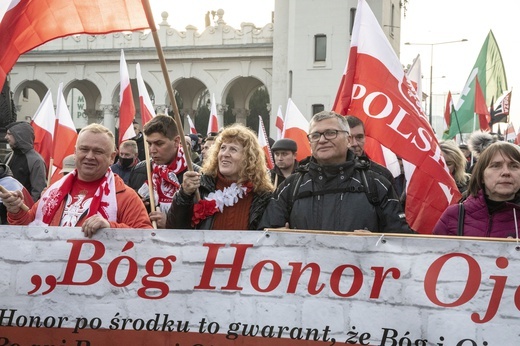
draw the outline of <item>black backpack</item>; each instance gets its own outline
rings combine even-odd
[[[381,207],[384,198],[380,200],[377,190],[377,186],[375,180],[376,177],[380,179],[384,177],[370,169],[370,161],[356,158],[355,161],[355,170],[359,171],[362,179],[362,186],[349,186],[342,188],[329,189],[320,191],[309,191],[299,192],[301,181],[308,169],[301,167],[298,169],[296,173],[286,178],[285,183],[293,185],[288,201],[288,215],[290,216],[294,202],[298,199],[328,194],[350,192],[364,192],[369,202],[374,205],[376,210],[379,228],[386,226],[386,220]]]

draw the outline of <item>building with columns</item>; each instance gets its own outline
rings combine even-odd
[[[258,114],[251,114],[250,101],[257,90],[262,89],[269,95],[265,107],[267,114],[264,122],[273,138],[275,133],[274,122],[279,105],[284,113],[289,97],[307,118],[321,109],[331,109],[347,59],[357,0],[275,0],[274,22],[257,27],[254,23],[242,23],[240,28],[233,28],[225,23],[225,10],[217,11],[215,20],[201,31],[193,26],[187,26],[183,32],[170,27],[167,12],[163,13],[157,30],[167,64],[169,77],[177,96],[181,117],[189,115],[196,120],[201,106],[208,105],[211,95],[215,95],[220,124],[232,122],[248,123],[248,116],[257,118]],[[77,129],[96,121],[113,130],[118,126],[119,93],[119,66],[121,50],[124,50],[132,85],[138,120],[140,116],[135,67],[139,63],[146,86],[158,113],[165,113],[171,106],[151,32],[134,32],[100,35],[77,35],[53,40],[21,56],[10,74],[10,85],[20,121],[32,116],[49,88],[55,101],[59,83],[63,82],[65,96]],[[399,0],[367,0],[393,47],[399,56],[401,9]]]

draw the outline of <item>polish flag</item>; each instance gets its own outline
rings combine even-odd
[[[219,131],[219,127],[218,120],[216,105],[215,99],[215,95],[213,94],[212,93],[212,98],[210,114],[208,125],[207,134],[209,135],[210,132],[215,132],[215,133]]]
[[[258,139],[259,143],[263,150],[265,154],[267,167],[270,169],[274,169],[274,164],[272,155],[269,143],[268,138],[263,121],[261,116],[259,114],[259,120]]]
[[[512,143],[515,143],[517,137],[516,132],[512,123],[509,123],[506,129],[505,134],[505,141]]]
[[[34,144],[34,148],[43,158],[48,170],[52,156],[54,131],[56,122],[56,117],[53,104],[51,91],[48,90],[32,119],[31,124],[34,130],[35,135]]]
[[[86,1],[54,0],[39,1],[35,0],[12,0],[6,5],[4,0],[0,10],[0,88],[1,90],[7,75],[21,55],[53,39],[76,34],[98,34],[122,31],[131,31],[145,29],[149,27],[142,0],[90,0]]]
[[[416,92],[418,97],[419,105],[422,109],[422,77],[421,64],[420,55],[417,55],[412,64],[412,65],[407,72],[407,76]]]
[[[422,110],[419,98],[405,74],[398,58],[365,0],[359,0],[355,19],[347,67],[337,94],[333,109],[340,114],[354,114],[364,122],[367,135],[410,163],[410,177],[407,188],[406,217],[411,228],[420,233],[429,234],[448,205],[458,202],[461,196],[453,179],[447,170],[441,155],[437,139]]]
[[[451,115],[453,108],[454,110],[454,105],[452,97],[451,91],[449,91],[447,97],[444,114],[444,117],[446,128],[449,129],[451,122]]]
[[[187,117],[188,122],[189,126],[191,135],[192,134],[197,134],[197,131],[191,118],[188,114]]]
[[[478,79],[478,76],[475,76],[475,96],[474,107],[475,107],[474,111],[478,116],[480,129],[483,131],[489,131],[491,130],[489,125],[491,118],[489,110],[486,104],[485,98]]]
[[[64,158],[72,154],[74,155],[76,142],[78,135],[71,115],[66,103],[63,93],[63,83],[59,84],[57,99],[56,118],[56,126],[54,131],[53,162],[53,168],[54,172],[51,178],[51,183],[52,183],[58,180],[63,176],[60,174],[63,167],[63,162]]]
[[[154,109],[147,89],[145,84],[141,72],[140,65],[138,62],[136,65],[136,76],[138,89],[140,106],[141,114],[141,118],[143,126],[153,118],[156,114]]]
[[[119,121],[119,144],[126,140],[130,139],[136,136],[133,126],[133,122],[135,115],[135,107],[128,70],[123,50],[121,50],[120,69],[120,98]]]
[[[279,105],[277,115],[276,121],[275,125],[277,129],[277,140],[281,139],[282,137],[283,130],[284,126],[284,123],[282,111],[282,107],[283,106]]]
[[[310,144],[307,137],[307,133],[309,128],[309,122],[303,115],[289,97],[287,107],[283,133],[282,134],[282,138],[288,138],[294,140],[297,144],[297,155],[296,159],[299,161],[311,155]]]

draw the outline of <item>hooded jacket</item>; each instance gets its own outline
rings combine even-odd
[[[34,150],[34,131],[32,127],[29,123],[20,121],[10,124],[6,127],[15,139],[15,143],[12,148],[12,153],[7,157],[6,162],[12,170],[13,177],[19,181],[31,194],[33,201],[37,201],[40,197],[42,191],[46,186],[46,168],[44,160],[39,153]]]
[[[515,199],[515,203],[505,202],[495,210],[490,213],[482,190],[480,190],[477,196],[470,196],[463,202],[464,206],[464,236],[485,237],[493,237],[506,238],[511,236],[516,238],[516,228],[520,226],[520,222],[515,226],[515,213],[516,219],[520,221],[520,198]],[[453,204],[446,209],[433,229],[433,234],[440,235],[457,235],[458,230],[459,208],[459,204]]]

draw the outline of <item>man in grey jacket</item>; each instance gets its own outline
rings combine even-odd
[[[370,161],[358,159],[349,148],[351,144],[350,129],[346,118],[333,112],[323,111],[313,116],[310,122],[308,136],[311,146],[312,156],[308,163],[300,165],[296,173],[286,179],[278,188],[262,217],[259,228],[289,227],[295,229],[346,231],[364,230],[374,232],[411,233],[400,204],[391,183],[382,175],[370,168]]]
[[[6,159],[6,164],[9,165],[15,179],[19,181],[30,193],[34,202],[38,200],[42,191],[46,186],[46,166],[44,161],[40,154],[34,150],[34,142],[35,136],[34,131],[31,125],[25,121],[13,122],[7,126],[7,133],[5,137],[12,151]]]

